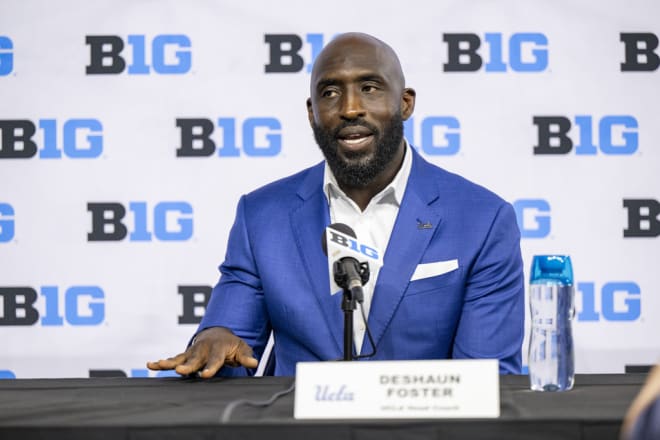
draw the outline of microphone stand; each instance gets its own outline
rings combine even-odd
[[[344,354],[343,361],[350,361],[354,360],[353,355],[353,313],[356,308],[356,301],[350,289],[346,288],[343,288],[342,308],[344,315]]]

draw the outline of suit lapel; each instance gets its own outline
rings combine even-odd
[[[384,257],[384,265],[381,269],[375,289],[368,320],[370,330],[377,346],[389,324],[408,286],[410,279],[426,250],[441,221],[442,216],[439,208],[432,203],[438,198],[437,183],[427,176],[428,164],[414,151],[412,169],[392,233]],[[363,353],[368,350],[368,340],[364,340]],[[426,226],[420,229],[419,222]]]
[[[316,297],[323,319],[333,336],[336,346],[337,353],[341,353],[343,345],[343,321],[341,307],[341,295],[331,296],[329,292],[329,277],[327,265],[327,257],[323,252],[321,243],[324,230],[330,222],[327,202],[322,187],[324,167],[322,163],[312,169],[298,191],[298,195],[303,200],[299,208],[293,211],[290,218],[298,251],[305,267],[306,273],[313,290],[312,294]]]

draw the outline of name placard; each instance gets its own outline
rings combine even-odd
[[[373,418],[497,418],[500,414],[499,370],[497,360],[418,360],[412,361],[324,362],[297,363],[294,414],[296,419]]]

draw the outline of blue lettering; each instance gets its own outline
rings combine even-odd
[[[103,290],[96,286],[74,286],[67,290],[65,296],[65,314],[67,322],[74,326],[93,325],[97,325],[102,323],[105,317],[104,293]],[[82,314],[80,310],[79,300],[84,297],[88,297],[93,300],[99,301],[89,301],[87,304],[89,314]]]
[[[15,233],[15,226],[13,217],[15,214],[12,205],[5,203],[0,203],[0,243],[7,242],[11,241],[14,237]]]
[[[279,132],[275,133],[271,130],[281,130],[281,124],[276,118],[247,118],[243,124],[243,149],[246,155],[251,156],[275,156],[279,154],[281,150],[281,135]],[[255,141],[256,129],[263,128],[270,129],[266,135],[267,145],[263,146],[257,146]]]
[[[181,48],[190,48],[191,44],[190,39],[184,35],[159,35],[153,40],[152,47],[153,67],[156,72],[162,74],[183,74],[188,72],[191,67],[191,50],[178,50],[174,52],[177,62],[173,64],[167,64],[165,59],[166,57],[165,50],[166,46],[171,45]]]
[[[551,226],[551,217],[549,214],[543,215],[537,213],[550,213],[550,205],[546,200],[540,199],[522,199],[514,202],[513,206],[516,213],[516,217],[522,238],[542,238],[546,237],[550,234]],[[532,213],[533,217],[531,219],[527,214]]]
[[[630,282],[611,282],[604,285],[602,292],[602,313],[604,318],[609,321],[633,321],[639,318],[641,314],[640,289],[636,283]],[[625,310],[621,311],[616,310],[616,298],[617,294],[624,295]]]
[[[193,210],[191,204],[184,202],[160,202],[155,206],[154,213],[154,234],[159,240],[166,241],[182,241],[190,239],[193,234],[193,221],[192,216]],[[179,216],[177,219],[178,229],[174,230],[168,230],[167,225],[167,219],[168,213],[177,213],[186,215],[188,216]]]
[[[509,40],[509,63],[512,70],[519,72],[540,72],[545,70],[548,65],[548,52],[547,48],[548,42],[547,38],[544,34],[538,33],[514,33]],[[529,62],[524,62],[522,52],[523,44],[532,43],[534,48],[532,51],[533,61]]]
[[[638,148],[638,132],[637,134],[638,122],[633,116],[606,116],[601,119],[599,126],[599,137],[601,150],[604,154],[619,155],[629,155],[634,153]],[[624,141],[624,145],[614,145],[612,141],[612,132],[614,126],[622,126],[626,128],[635,130],[624,130],[622,134]]]
[[[13,49],[13,43],[11,39],[5,36],[0,36],[0,76],[4,76],[8,75],[12,72],[13,68],[13,54],[11,50]]]

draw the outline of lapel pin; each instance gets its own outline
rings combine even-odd
[[[433,225],[429,222],[422,222],[421,220],[417,219],[417,228],[420,229],[432,229]]]

